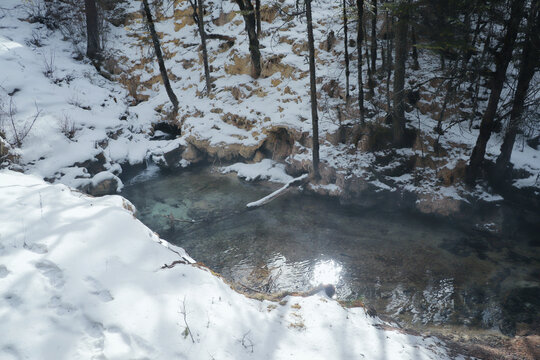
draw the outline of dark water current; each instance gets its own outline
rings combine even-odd
[[[537,241],[540,235],[520,225],[519,219],[512,219],[513,228],[499,236],[464,230],[451,223],[389,209],[365,210],[342,206],[335,200],[291,192],[261,208],[247,211],[245,205],[266,195],[280,185],[261,183],[247,183],[232,175],[223,175],[210,168],[189,169],[177,174],[165,174],[151,167],[127,182],[122,194],[138,208],[138,217],[163,238],[186,249],[191,256],[231,280],[262,291],[275,292],[283,290],[306,291],[322,282],[336,283],[338,299],[353,301],[359,299],[373,306],[379,314],[389,315],[405,326],[454,325],[497,330],[510,334],[523,327],[537,331],[540,312],[540,248]]]

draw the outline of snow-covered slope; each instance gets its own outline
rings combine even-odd
[[[233,291],[226,283],[203,268],[182,263],[168,269],[161,266],[183,259],[191,260],[183,251],[162,240],[133,216],[130,203],[118,196],[90,197],[62,185],[49,185],[36,177],[3,170],[0,175],[0,331],[0,359],[317,359],[409,359],[448,358],[447,352],[436,339],[419,337],[380,329],[381,321],[367,316],[362,308],[345,309],[322,293],[309,297],[288,297],[281,304],[249,299]]]
[[[0,106],[5,114],[13,104],[16,129],[12,128],[9,116],[0,116],[0,128],[12,142],[15,132],[27,128],[37,113],[36,123],[16,151],[24,171],[75,187],[81,187],[98,182],[82,163],[101,154],[105,159],[103,170],[110,179],[119,174],[123,163],[137,164],[189,142],[218,154],[227,148],[235,148],[232,153],[252,155],[275,128],[284,127],[302,135],[303,145],[297,141],[285,162],[310,164],[309,136],[311,132],[305,38],[305,21],[300,17],[287,17],[273,5],[263,6],[262,36],[263,77],[254,81],[249,75],[249,57],[247,39],[242,18],[233,2],[207,3],[207,32],[235,37],[234,46],[220,40],[209,40],[210,61],[215,87],[210,97],[204,96],[202,64],[198,50],[199,40],[188,1],[176,1],[158,10],[156,26],[162,37],[162,43],[173,88],[180,100],[180,108],[177,120],[182,124],[182,137],[169,141],[149,141],[152,124],[162,120],[169,103],[141,20],[140,1],[135,0],[123,3],[129,18],[125,26],[109,26],[105,46],[108,58],[103,65],[117,82],[106,80],[81,55],[85,38],[79,33],[70,34],[72,40],[82,40],[77,46],[66,40],[61,31],[48,29],[44,24],[27,22],[32,8],[17,0],[4,0],[0,12],[2,26],[0,30]],[[408,113],[409,126],[418,130],[422,135],[413,148],[398,151],[399,161],[380,165],[376,159],[388,157],[387,151],[368,151],[357,149],[356,144],[340,144],[337,135],[340,123],[351,125],[356,122],[356,106],[345,107],[341,98],[343,78],[343,43],[337,41],[328,49],[327,39],[333,31],[337,40],[342,36],[341,10],[338,3],[328,0],[314,2],[314,9],[320,113],[321,163],[336,175],[325,180],[340,191],[339,178],[357,177],[382,190],[404,189],[422,195],[467,199],[471,192],[458,182],[477,136],[477,130],[462,124],[450,125],[440,140],[445,156],[434,155],[436,111],[416,110]],[[429,79],[441,74],[436,61],[427,51],[420,51],[421,70],[408,73],[408,87],[423,84],[422,109],[436,108],[443,95]],[[539,187],[537,173],[540,169],[540,151],[524,145],[520,138],[511,159],[517,168],[526,169],[530,176],[515,182],[518,187]],[[367,102],[369,124],[380,124],[385,114],[385,80],[380,78],[375,98]],[[392,170],[408,160],[415,162],[414,175],[396,176]],[[487,158],[495,159],[502,139],[496,133],[488,144]],[[294,12],[295,1],[285,0],[280,7]],[[493,199],[497,197],[482,195],[484,189],[479,189],[476,196]],[[352,62],[356,61],[356,48],[351,48]],[[351,81],[355,78],[356,66],[352,66]]]

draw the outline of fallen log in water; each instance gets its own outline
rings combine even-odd
[[[300,186],[304,184],[308,181],[308,173],[301,176],[293,179],[284,185],[284,186],[270,194],[256,201],[247,204],[246,206],[249,208],[254,208],[262,206],[268,203],[274,199],[280,196],[289,190],[293,186]]]

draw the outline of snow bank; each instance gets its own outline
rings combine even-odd
[[[225,173],[236,172],[239,177],[243,178],[247,181],[258,180],[266,180],[274,182],[286,184],[293,180],[293,177],[289,175],[285,172],[285,165],[276,162],[270,159],[263,159],[262,161],[253,164],[237,163],[222,168],[220,172]]]
[[[0,301],[0,359],[91,359],[95,358],[120,359],[136,358],[161,359],[305,359],[323,358],[344,359],[411,359],[448,358],[446,351],[436,339],[417,337],[377,328],[381,321],[367,317],[362,309],[345,309],[321,294],[306,298],[288,297],[285,305],[248,299],[234,291],[221,280],[206,270],[190,265],[178,264],[171,268],[162,269],[163,265],[179,260],[192,261],[183,250],[167,244],[133,216],[131,204],[119,196],[90,197],[62,185],[48,185],[38,178],[9,171],[1,171],[0,177]]]

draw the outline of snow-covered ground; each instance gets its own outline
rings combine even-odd
[[[162,266],[178,260],[191,260],[184,251],[165,242],[133,216],[131,204],[119,196],[90,197],[61,184],[51,185],[37,177],[5,170],[0,172],[0,331],[0,359],[332,359],[444,359],[449,357],[443,345],[436,338],[425,338],[381,329],[382,321],[368,316],[362,308],[345,309],[322,292],[309,297],[286,297],[281,303],[249,299],[234,291],[218,277],[206,269],[190,264],[178,264],[168,269]]]
[[[173,88],[180,100],[178,120],[182,123],[182,137],[172,140],[150,141],[152,124],[161,121],[169,104],[141,19],[139,0],[123,3],[130,18],[126,26],[109,26],[105,43],[107,54],[114,57],[103,65],[118,82],[107,81],[85,60],[80,60],[85,38],[79,33],[71,33],[71,40],[82,40],[78,45],[71,44],[59,30],[50,30],[44,24],[27,22],[32,8],[15,0],[5,0],[0,9],[2,24],[0,31],[0,97],[4,115],[13,105],[16,130],[11,125],[10,116],[1,116],[0,128],[12,142],[15,132],[22,133],[38,113],[36,121],[20,147],[14,150],[20,157],[19,163],[25,171],[75,187],[82,187],[103,178],[117,176],[122,170],[119,163],[138,164],[194,140],[214,149],[236,147],[257,147],[267,138],[269,129],[284,127],[309,136],[311,130],[305,40],[305,21],[298,17],[289,19],[270,6],[263,7],[263,33],[261,37],[264,77],[255,80],[245,73],[249,70],[248,46],[242,18],[233,2],[208,5],[208,32],[234,36],[236,40],[231,48],[219,40],[209,40],[208,44],[215,87],[210,97],[203,96],[202,62],[197,51],[198,37],[187,0],[160,9],[156,28],[163,34],[162,43]],[[358,151],[354,144],[336,144],[335,138],[340,122],[337,110],[354,113],[354,106],[346,110],[340,97],[329,94],[328,85],[343,83],[344,72],[342,63],[343,44],[337,41],[330,50],[326,50],[328,36],[333,31],[338,39],[341,35],[341,11],[338,4],[329,0],[320,0],[314,4],[314,15],[319,83],[321,162],[346,177],[352,175],[362,178],[381,190],[406,189],[417,193],[446,194],[462,200],[471,192],[458,183],[442,184],[438,179],[441,172],[450,171],[468,160],[478,132],[466,124],[444,125],[446,132],[439,140],[447,155],[433,158],[433,148],[428,139],[435,139],[436,112],[424,114],[416,110],[408,113],[409,125],[423,132],[424,141],[413,148],[397,151],[404,159],[419,158],[428,165],[415,167],[415,177],[385,175],[384,171],[400,165],[397,161],[381,166],[376,163],[377,156],[387,156],[385,152]],[[420,53],[421,70],[408,73],[408,86],[419,84],[432,101],[423,107],[442,101],[443,93],[429,79],[441,74],[436,60],[427,51]],[[515,167],[527,170],[530,176],[515,183],[519,187],[531,186],[539,188],[540,154],[518,138],[512,158]],[[368,122],[379,123],[385,114],[384,79],[381,83],[374,100],[366,103],[369,111]],[[101,153],[105,156],[104,174],[96,179],[83,168],[82,163]],[[311,150],[296,143],[294,153],[284,161],[309,162]],[[488,145],[486,158],[493,159],[499,153],[501,137],[495,133]],[[290,10],[295,6],[294,0],[286,0],[281,6]],[[495,198],[480,188],[477,195],[486,199]],[[352,66],[351,81],[355,78],[355,66]],[[350,48],[355,63],[356,48]],[[353,117],[342,122],[351,124],[355,121]],[[344,91],[339,87],[329,87],[337,91]]]

